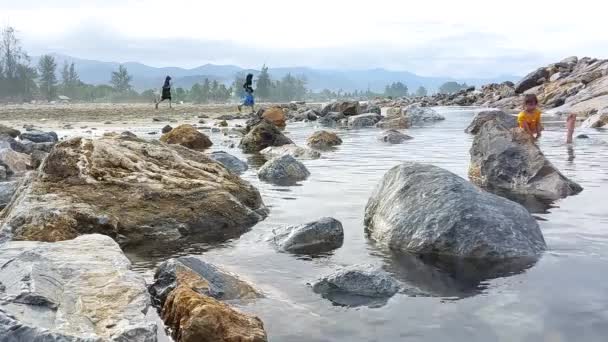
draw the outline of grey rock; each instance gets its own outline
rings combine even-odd
[[[26,139],[31,141],[35,143],[49,143],[47,142],[53,143],[58,141],[58,137],[56,133],[54,132],[31,131],[23,133],[20,136],[21,139]]]
[[[34,150],[30,156],[31,156],[31,165],[33,169],[37,169],[39,167],[49,154],[50,153],[40,150]]]
[[[29,155],[22,153],[16,152],[9,148],[0,148],[0,164],[6,167],[10,174],[22,174],[31,168],[31,159]]]
[[[212,127],[214,128],[211,128],[211,132],[214,133],[220,133],[221,131],[221,129],[216,127]]]
[[[260,152],[265,158],[270,159],[275,158],[279,156],[286,155],[290,155],[295,158],[301,160],[311,160],[320,158],[321,154],[320,152],[306,147],[301,147],[294,144],[287,144],[289,145],[277,146],[271,146],[264,149]]]
[[[236,174],[241,174],[249,168],[247,163],[228,153],[223,151],[217,151],[210,154],[209,155],[210,158],[220,163],[232,172]]]
[[[358,101],[341,101],[337,102],[334,102],[327,104],[322,108],[321,113],[324,116],[331,112],[339,112],[347,116],[357,115],[361,113],[360,109],[360,105]]]
[[[294,143],[291,140],[281,133],[278,127],[272,123],[266,120],[261,120],[251,128],[247,134],[243,137],[239,145],[245,153],[253,153],[258,152],[270,146],[280,146]]]
[[[168,133],[173,129],[170,125],[166,125],[162,128],[161,132],[164,134]],[[199,123],[201,123],[200,121]]]
[[[342,225],[338,220],[329,217],[325,217],[318,220],[301,225],[284,227],[273,230],[273,235],[269,240],[273,242],[280,251],[295,253],[301,253],[310,254],[327,252],[343,246],[344,233]]]
[[[325,298],[338,305],[349,306],[359,306],[364,305],[377,307],[385,304],[387,300],[400,290],[400,285],[392,276],[378,267],[371,265],[353,265],[323,277],[312,284],[313,292],[321,294]]]
[[[367,234],[380,245],[398,251],[450,257],[500,259],[519,257],[537,257],[546,247],[544,239],[537,222],[523,206],[478,188],[455,174],[435,166],[408,162],[394,167],[387,172],[369,199],[365,211],[364,223]]]
[[[470,150],[471,162],[469,169],[469,178],[477,184],[485,188],[503,191],[510,193],[524,195],[531,195],[553,200],[576,194],[582,191],[582,187],[564,176],[550,163],[533,140],[531,136],[519,128],[508,129],[497,121],[491,120],[482,125],[474,140],[473,144]]]
[[[392,144],[399,144],[407,140],[413,139],[413,138],[396,130],[392,129],[384,132],[382,134],[379,138],[381,141]]]
[[[161,122],[172,121],[168,118],[164,117],[156,117],[152,118],[152,121],[155,122]]]
[[[382,119],[381,115],[374,113],[364,113],[366,114],[361,114],[348,117],[348,127],[353,128],[373,127]]]
[[[418,104],[412,104],[402,109],[402,115],[404,115],[412,126],[416,125],[420,125],[433,122],[445,120],[445,118],[439,114],[433,109],[428,107],[422,107]]]
[[[3,147],[8,147],[13,150],[20,153],[30,154],[32,152],[34,143],[28,140],[23,141],[19,141],[8,135],[0,136],[0,144]],[[6,143],[7,145],[3,144]]]
[[[198,293],[221,300],[251,299],[264,297],[249,284],[241,279],[236,275],[227,271],[220,267],[206,262],[200,256],[183,256],[176,258],[170,259],[162,263],[155,272],[154,281],[148,289],[156,306],[162,307],[169,293],[174,290],[177,284],[179,273],[186,271],[207,282],[208,286],[197,289]]]
[[[13,138],[17,138],[21,133],[20,131],[4,125],[0,124],[0,136],[8,136]]]
[[[72,240],[51,243],[24,241],[9,242],[0,247],[0,263],[2,270],[0,277],[2,288],[0,306],[0,341],[13,341],[44,342],[50,341],[81,342],[119,341],[128,342],[157,342],[157,325],[146,320],[146,313],[150,306],[150,300],[143,277],[130,269],[131,265],[118,246],[111,238],[100,235],[85,235]]]
[[[518,94],[524,93],[526,91],[537,86],[539,83],[538,81],[543,78],[548,79],[549,73],[546,68],[542,67],[527,75],[515,85],[515,92]]]
[[[484,123],[493,119],[507,128],[513,128],[518,126],[516,117],[512,115],[506,113],[500,110],[490,110],[477,113],[469,125],[465,130],[465,133],[472,134],[477,134],[481,128]]]
[[[12,180],[14,181],[8,181],[0,182],[0,208],[5,208],[3,207],[7,206],[15,192],[20,181],[16,180]]]
[[[299,181],[305,180],[310,174],[304,165],[293,157],[289,155],[282,155],[267,162],[258,170],[258,177],[262,180],[275,184],[282,185],[292,185]]]
[[[8,176],[6,167],[2,165],[0,165],[0,180],[2,181],[6,180],[7,176]]]
[[[605,109],[601,112],[595,114],[586,119],[581,125],[582,128],[599,128],[603,127],[608,124],[608,108],[606,109]]]
[[[589,139],[589,136],[585,134],[580,134],[575,137],[578,139]]]
[[[325,115],[319,118],[318,118],[317,122],[322,125],[331,127],[335,126],[339,124],[341,120],[345,119],[346,117],[343,113],[337,112],[330,112]]]

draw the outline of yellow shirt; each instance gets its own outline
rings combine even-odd
[[[525,111],[523,111],[518,114],[517,121],[519,125],[519,127],[523,128],[523,123],[526,122],[528,126],[531,131],[535,132],[540,125],[541,123],[541,114],[540,110],[536,109],[532,114],[529,114]]]

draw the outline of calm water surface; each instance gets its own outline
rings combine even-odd
[[[407,130],[414,139],[400,145],[388,145],[376,140],[381,131],[376,129],[340,130],[339,134],[345,143],[336,151],[323,154],[322,159],[304,162],[311,173],[310,178],[297,186],[281,187],[259,182],[255,165],[242,176],[259,189],[270,212],[269,217],[240,238],[220,245],[185,243],[127,252],[137,269],[151,279],[155,266],[170,257],[189,254],[203,255],[207,261],[225,266],[253,284],[266,294],[266,298],[236,305],[243,310],[258,315],[263,321],[271,341],[550,341],[608,341],[608,132],[585,131],[592,139],[577,141],[571,148],[564,144],[564,130],[560,127],[550,128],[545,134],[540,145],[547,156],[565,175],[580,183],[585,188],[581,194],[551,204],[525,203],[538,219],[549,249],[537,263],[506,271],[478,270],[464,266],[455,268],[436,264],[408,255],[392,255],[374,246],[364,235],[363,216],[368,197],[385,172],[403,160],[435,164],[466,178],[472,137],[462,133],[475,112],[468,109],[439,108],[447,120],[428,127]],[[342,266],[359,263],[381,264],[407,287],[417,290],[398,294],[380,308],[349,308],[336,306],[312,292],[307,283]],[[265,240],[273,228],[311,221],[324,216],[331,216],[341,221],[345,230],[345,245],[331,254],[314,258],[278,253]],[[315,124],[295,123],[288,126],[287,135],[299,145],[305,145],[306,138],[317,128]],[[246,160],[238,149],[222,146],[223,135],[211,134],[218,150],[225,150]]]

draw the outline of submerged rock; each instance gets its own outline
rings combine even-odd
[[[381,115],[374,113],[366,113],[364,114],[360,114],[348,117],[348,127],[352,128],[373,127],[375,125],[382,119]]]
[[[196,257],[180,257],[163,263],[156,272],[153,283],[150,287],[150,292],[160,309],[161,316],[166,325],[171,328],[173,337],[178,342],[234,342],[238,341],[265,342],[267,338],[262,321],[257,317],[243,313],[217,300],[253,299],[261,296],[248,284],[229,273]]]
[[[249,168],[247,163],[228,153],[223,151],[216,151],[209,154],[210,158],[224,165],[227,169],[236,174],[240,174],[244,172]]]
[[[517,194],[533,195],[550,199],[557,199],[576,194],[582,191],[582,187],[564,176],[547,160],[530,135],[519,128],[508,129],[496,121],[487,121],[481,128],[475,138],[470,150],[471,160],[469,171],[469,178],[478,185],[492,189],[497,189]]]
[[[275,158],[284,155],[290,155],[295,158],[302,160],[313,159],[317,159],[321,156],[320,152],[311,149],[306,147],[301,147],[294,144],[285,145],[276,147],[268,147],[259,152],[268,159]]]
[[[273,235],[270,239],[280,251],[295,253],[307,253],[307,254],[328,252],[342,246],[344,237],[344,233],[342,225],[339,221],[333,218],[325,217],[318,220],[301,225],[284,227],[273,230]]]
[[[320,294],[325,298],[338,305],[351,306],[358,306],[365,305],[378,307],[384,305],[388,299],[398,292],[400,288],[398,281],[394,279],[391,275],[377,267],[372,265],[353,265],[321,278],[312,285],[313,291]]]
[[[342,144],[342,140],[338,136],[336,133],[327,131],[317,131],[310,136],[307,140],[307,144],[312,148],[322,150],[327,150]]]
[[[87,342],[97,341],[152,342],[157,341],[157,326],[144,317],[151,304],[143,277],[131,269],[131,264],[114,241],[108,237],[100,235],[85,235],[72,240],[52,243],[21,241],[8,242],[0,247],[0,264],[2,268],[0,275],[1,292],[0,311],[0,341],[70,341]]]
[[[212,146],[213,144],[209,138],[191,125],[186,124],[178,126],[165,134],[159,140],[168,144],[176,144],[195,150],[201,151],[206,149]]]
[[[247,153],[253,153],[258,152],[270,146],[280,146],[294,143],[282,133],[273,123],[266,120],[262,120],[257,123],[252,125],[249,131],[242,139],[239,146]]]
[[[125,244],[134,244],[152,240],[171,240],[190,235],[213,240],[222,240],[239,236],[266,216],[266,210],[257,189],[205,155],[178,145],[166,145],[139,139],[130,134],[113,134],[97,139],[76,138],[58,143],[40,168],[38,175],[30,177],[10,203],[1,227],[2,232],[23,240],[57,241],[70,239],[82,234],[94,232],[108,235]]]
[[[536,221],[523,206],[493,194],[484,191],[449,171],[430,165],[407,162],[394,167],[387,172],[371,196],[366,207],[364,221],[368,235],[378,243],[394,250],[423,254],[470,258],[484,258],[501,259],[517,257],[537,257],[546,247],[544,239]]]
[[[58,137],[56,133],[54,132],[31,131],[30,131],[21,134],[20,137],[22,139],[31,141],[35,143],[57,142],[58,141]]]
[[[309,172],[303,164],[290,155],[281,155],[265,163],[258,171],[258,177],[262,180],[275,184],[282,185],[291,185],[304,180],[311,174]]]
[[[413,139],[413,138],[396,130],[392,129],[382,133],[382,134],[379,138],[381,141],[392,144],[399,144],[407,140]]]
[[[465,133],[472,134],[477,134],[485,122],[492,120],[496,121],[502,125],[507,128],[513,128],[518,126],[517,120],[515,116],[506,113],[500,110],[490,110],[486,111],[483,111],[476,114],[469,126],[465,129]]]

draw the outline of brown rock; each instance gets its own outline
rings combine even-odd
[[[209,138],[191,125],[185,124],[177,127],[165,134],[160,138],[160,141],[170,144],[178,144],[192,149],[201,151],[206,149],[212,146],[213,144]]]
[[[16,174],[21,174],[25,172],[29,169],[31,169],[31,159],[29,155],[22,153],[16,152],[9,148],[0,149],[0,162],[7,167],[11,171]]]
[[[7,135],[13,138],[17,138],[21,133],[20,131],[1,124],[0,125],[0,136],[5,135]]]
[[[263,111],[262,118],[263,118],[271,122],[280,128],[285,127],[286,123],[286,117],[284,112],[282,108],[278,107],[271,107]]]
[[[289,138],[282,134],[278,127],[268,120],[263,119],[251,126],[249,131],[242,139],[239,146],[247,153],[253,153],[258,152],[270,146],[281,146],[294,143]]]
[[[331,132],[327,131],[319,131],[314,133],[308,138],[307,143],[310,147],[317,149],[328,149],[342,144],[342,140],[338,137],[336,133]]]

